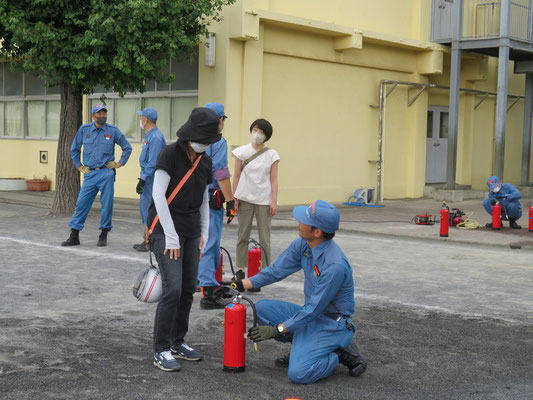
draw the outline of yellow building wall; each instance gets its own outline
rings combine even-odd
[[[431,2],[424,0],[389,1],[341,0],[325,2],[321,0],[239,0],[224,10],[224,20],[209,27],[216,37],[216,67],[204,67],[204,47],[200,47],[198,105],[214,101],[224,103],[228,117],[223,132],[231,149],[249,142],[249,125],[256,118],[263,117],[273,122],[274,134],[268,145],[277,150],[281,158],[279,173],[279,204],[305,203],[317,198],[338,202],[345,201],[357,187],[376,186],[377,178],[379,103],[379,83],[384,79],[449,85],[449,50],[429,42]],[[427,105],[448,105],[449,93],[444,90],[427,90],[409,107],[407,99],[416,94],[417,89],[398,86],[384,103],[382,186],[384,198],[422,197],[425,184]],[[496,98],[490,97],[474,111],[480,97],[462,93],[460,103],[457,167],[457,183],[484,190],[486,179],[492,172]],[[23,140],[3,140],[0,148],[2,177],[55,176],[55,141]],[[497,60],[464,53],[461,87],[495,92],[497,87]],[[516,183],[520,180],[523,100],[508,112],[505,160],[505,180]],[[137,198],[135,187],[139,172],[138,159],[142,143],[132,143],[133,152],[127,166],[118,170],[115,196]],[[524,94],[524,76],[515,76],[510,68],[509,93]],[[49,150],[49,164],[39,164],[39,150]],[[28,155],[28,161],[21,162],[21,154]],[[116,159],[121,156],[117,146]],[[230,155],[230,170],[234,160]]]

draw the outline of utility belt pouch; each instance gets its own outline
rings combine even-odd
[[[217,210],[221,209],[225,201],[225,198],[223,194],[220,190],[216,189],[210,189],[209,192],[209,207],[212,209]]]

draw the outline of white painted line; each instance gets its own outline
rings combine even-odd
[[[85,250],[78,247],[66,247],[35,242],[33,241],[18,239],[10,237],[0,236],[0,240],[4,241],[8,241],[24,245],[31,246],[35,246],[57,250],[69,253],[73,253],[82,255],[90,257],[95,257],[112,259],[116,260],[131,261],[141,263],[146,263],[148,258],[140,258],[122,255],[112,254],[108,253],[104,253],[96,250]]]

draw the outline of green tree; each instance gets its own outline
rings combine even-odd
[[[79,174],[70,159],[70,146],[77,130],[82,121],[82,95],[92,93],[94,86],[101,85],[108,91],[117,92],[122,96],[126,91],[145,92],[145,80],[169,81],[175,78],[171,75],[164,77],[163,72],[171,57],[179,59],[190,58],[197,46],[200,37],[206,34],[208,25],[213,21],[219,21],[221,8],[236,1],[234,0],[49,0],[0,0],[0,56],[10,61],[12,69],[19,69],[45,80],[48,86],[60,86],[61,98],[60,129],[56,170],[56,192],[51,213],[72,212],[80,186]]]

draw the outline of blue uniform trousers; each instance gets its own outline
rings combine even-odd
[[[140,196],[140,207],[139,205],[141,219],[143,225],[146,225],[146,222],[149,208],[151,204],[152,200],[153,185],[154,181],[154,176],[148,176],[145,180],[145,185],[142,193]]]
[[[220,263],[220,246],[222,231],[222,227],[224,215],[224,207],[218,210],[210,209],[209,236],[206,247],[199,264],[198,274],[199,286],[204,287],[216,287],[220,285],[214,277]]]
[[[311,384],[332,375],[339,363],[338,355],[333,352],[340,348],[346,348],[353,338],[354,330],[346,328],[346,321],[343,317],[338,321],[325,315],[321,315],[302,328],[295,332],[287,334],[276,340],[286,342],[292,340],[288,373],[288,377],[292,382],[300,384]],[[303,307],[292,303],[276,300],[260,300],[256,305],[259,325],[277,325],[287,320],[300,311]],[[351,319],[347,320],[352,323]]]
[[[69,225],[72,229],[82,230],[86,219],[98,191],[101,192],[100,200],[101,206],[101,215],[100,230],[105,229],[112,229],[112,223],[113,202],[114,194],[114,181],[115,173],[112,169],[104,168],[97,170],[92,170],[84,176],[84,180],[76,202],[75,210]]]
[[[501,203],[501,211],[502,219],[505,220],[511,219],[518,220],[522,216],[522,212],[519,201],[511,201],[505,206]],[[483,202],[483,205],[486,211],[492,216],[492,209],[493,207],[489,199],[485,199]]]

